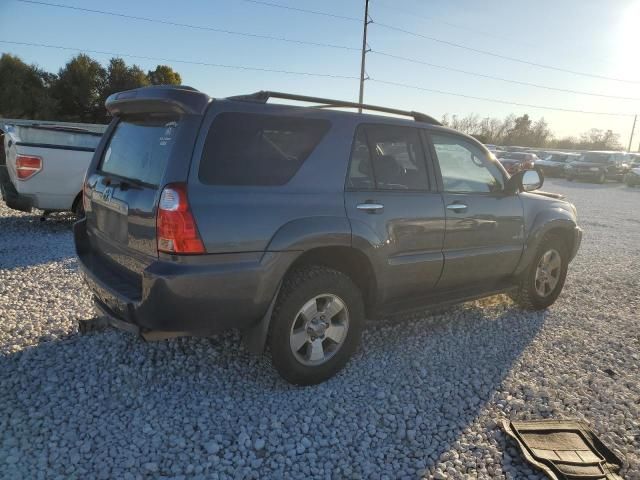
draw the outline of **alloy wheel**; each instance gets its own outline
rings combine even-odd
[[[554,249],[550,249],[541,256],[536,269],[535,282],[535,288],[538,295],[543,298],[551,295],[558,284],[561,274],[562,260],[558,251]]]
[[[339,297],[333,294],[321,294],[306,302],[298,312],[291,327],[289,343],[291,350],[297,361],[306,366],[317,366],[326,362],[335,355],[345,342],[349,326],[349,314],[345,302]]]

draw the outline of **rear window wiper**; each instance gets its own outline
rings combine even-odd
[[[133,189],[142,190],[143,187],[134,182],[132,182],[125,180],[113,181],[108,177],[103,179],[103,183],[105,186],[118,187],[122,190],[125,191],[129,189]]]

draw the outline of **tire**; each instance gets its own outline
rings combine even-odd
[[[566,176],[566,180],[570,182],[573,182],[574,178],[569,176]]]
[[[284,281],[271,319],[269,344],[274,367],[285,380],[296,385],[313,385],[323,382],[341,370],[359,345],[364,322],[364,304],[361,292],[347,275],[329,268],[318,266],[311,266],[289,273]],[[328,319],[322,313],[326,312],[329,304],[333,305],[332,310],[337,311]],[[320,350],[324,358],[319,360]],[[306,308],[307,316],[301,313]],[[339,311],[340,303],[344,308]],[[301,346],[296,351],[294,346]]]
[[[597,180],[597,183],[600,184],[604,184],[606,181],[606,176],[604,172],[601,172]]]
[[[522,308],[526,310],[542,310],[550,306],[556,301],[562,290],[565,282],[568,267],[569,251],[563,239],[557,235],[550,234],[544,237],[537,250],[534,259],[522,276],[520,284],[515,292],[511,294],[511,298]],[[536,287],[541,284],[537,282],[537,278],[538,265],[541,264],[542,258],[553,250],[559,257],[560,262],[557,273],[556,282],[553,288],[548,291],[545,295],[542,295]],[[548,273],[553,277],[553,270]]]

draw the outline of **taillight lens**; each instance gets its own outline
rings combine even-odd
[[[189,207],[185,184],[170,184],[165,187],[161,194],[157,215],[157,247],[159,252],[182,254],[199,254],[206,253],[204,246],[200,238],[195,221]]]
[[[16,172],[18,180],[26,180],[32,177],[40,171],[42,170],[42,158],[37,156],[18,155],[16,158]]]

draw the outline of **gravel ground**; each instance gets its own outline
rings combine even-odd
[[[529,468],[496,424],[500,419],[575,418],[587,421],[606,443],[625,458],[624,478],[640,480],[640,213],[640,190],[614,184],[602,186],[549,180],[545,189],[565,193],[577,206],[585,236],[580,254],[571,266],[565,291],[553,308],[541,313],[522,313],[502,296],[466,304],[436,315],[425,313],[400,321],[385,321],[368,326],[359,352],[341,374],[318,387],[294,388],[281,381],[266,358],[247,354],[235,333],[208,339],[179,339],[149,344],[113,329],[79,336],[76,321],[93,316],[89,294],[76,272],[69,217],[56,216],[42,224],[35,215],[25,215],[0,207],[0,478],[364,478],[544,478]]]

